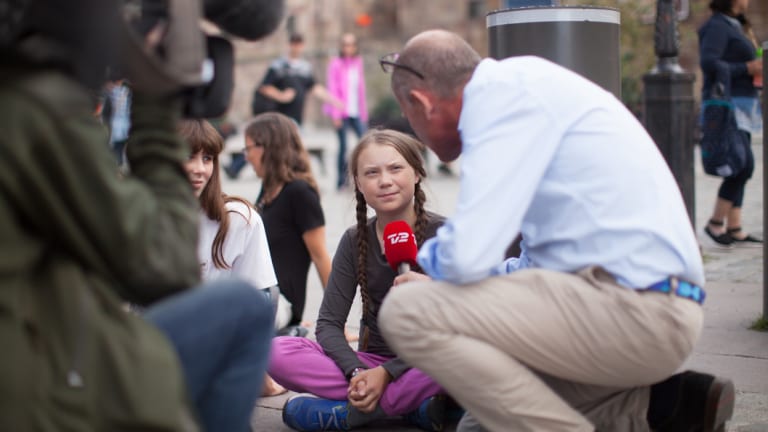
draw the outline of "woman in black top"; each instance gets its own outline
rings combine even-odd
[[[323,287],[327,286],[331,263],[326,246],[325,222],[316,181],[311,172],[308,154],[302,144],[296,124],[290,118],[278,113],[270,112],[256,116],[245,132],[245,155],[262,181],[262,189],[255,203],[264,222],[271,255],[280,290],[292,305],[292,315],[289,325],[298,326],[301,322],[306,300],[306,285],[310,262],[315,265]]]

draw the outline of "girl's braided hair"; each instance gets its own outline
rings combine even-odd
[[[358,175],[358,163],[361,153],[372,145],[386,145],[391,147],[401,154],[409,165],[422,180],[427,176],[422,152],[424,147],[418,140],[411,136],[391,129],[372,129],[363,136],[351,155],[349,165],[352,182],[355,186],[357,233],[357,246],[358,252],[357,279],[361,294],[363,313],[363,322],[367,323],[372,318],[370,308],[371,302],[367,282],[367,254],[368,250],[367,211],[367,203],[355,180]],[[417,244],[421,244],[424,239],[427,223],[427,214],[424,208],[426,197],[420,181],[415,184],[414,197],[414,209],[416,216],[416,222],[414,228]],[[366,350],[368,343],[369,331],[366,323],[360,345],[360,350]]]

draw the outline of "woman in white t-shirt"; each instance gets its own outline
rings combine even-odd
[[[257,288],[269,293],[276,302],[275,326],[277,330],[289,324],[291,305],[279,292],[262,219],[248,201],[238,197],[226,196],[221,189],[219,163],[219,155],[224,145],[223,138],[208,121],[188,118],[179,123],[178,132],[190,146],[190,155],[185,165],[189,180],[201,205],[198,250],[202,278],[207,281],[234,277],[246,280]],[[286,391],[267,377],[264,394],[273,395]]]

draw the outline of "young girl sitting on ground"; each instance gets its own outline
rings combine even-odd
[[[317,321],[317,343],[307,339],[291,337],[278,337],[273,340],[273,350],[269,372],[276,381],[290,390],[311,393],[294,396],[287,401],[283,413],[283,421],[294,429],[302,431],[329,430],[348,430],[387,416],[405,415],[408,420],[427,430],[440,430],[445,399],[439,386],[421,371],[411,368],[393,354],[379,332],[377,322],[378,309],[397,274],[388,264],[383,255],[383,230],[388,223],[401,220],[407,222],[415,233],[417,244],[432,236],[443,222],[443,217],[424,210],[425,196],[420,184],[426,175],[419,142],[407,135],[391,130],[372,130],[363,137],[349,159],[357,204],[357,224],[346,231],[339,243]],[[363,310],[360,333],[359,351],[354,351],[345,340],[344,327],[357,289],[360,285]],[[369,205],[375,212],[375,216],[369,219],[366,212]]]

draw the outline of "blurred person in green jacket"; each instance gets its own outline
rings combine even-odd
[[[268,300],[248,283],[235,280],[219,282],[215,288],[199,287],[200,270],[196,255],[198,206],[183,168],[190,149],[176,136],[175,127],[181,108],[176,91],[147,91],[136,83],[127,153],[130,174],[119,176],[107,143],[107,132],[93,114],[98,90],[118,48],[115,33],[121,22],[116,0],[79,0],[70,3],[45,0],[0,1],[0,127],[0,340],[4,349],[0,361],[0,431],[248,431],[250,418],[264,376],[272,332],[273,311]],[[124,311],[125,302],[147,307],[142,315]],[[200,33],[195,24],[188,31]]]

